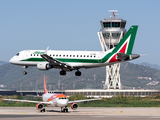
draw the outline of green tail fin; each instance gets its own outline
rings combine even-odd
[[[114,49],[112,52],[115,53],[121,52],[127,54],[128,55],[132,53],[132,51],[135,39],[138,27],[139,26],[131,26],[127,33],[125,35],[119,43]]]

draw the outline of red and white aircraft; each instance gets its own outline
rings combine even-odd
[[[68,101],[68,99],[66,95],[62,94],[51,94],[47,92],[47,90],[45,76],[44,77],[44,94],[42,96],[43,101],[34,101],[26,100],[10,99],[4,99],[2,100],[11,101],[16,101],[32,103],[37,103],[36,107],[38,111],[39,110],[41,112],[45,112],[44,104],[45,104],[51,107],[61,107],[61,112],[68,112],[68,110],[67,105],[70,104],[71,104],[71,108],[74,110],[76,110],[78,108],[78,104],[77,103],[81,102],[90,101],[97,100],[101,100],[101,98],[93,99],[78,100],[72,101]]]

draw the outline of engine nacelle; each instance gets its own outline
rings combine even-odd
[[[44,107],[42,103],[38,103],[36,106],[37,110],[39,110],[39,111],[43,109],[43,107]]]
[[[74,103],[72,103],[71,106],[72,109],[75,110],[78,108],[78,104]]]
[[[41,70],[49,70],[51,68],[48,63],[38,63],[37,66],[38,69]]]

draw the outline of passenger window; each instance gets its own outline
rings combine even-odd
[[[68,55],[65,56],[68,57]]]
[[[85,55],[84,56],[85,58]]]
[[[19,56],[19,53],[15,54],[18,56]]]
[[[65,57],[65,55],[62,56]]]
[[[32,54],[31,55],[32,57]]]
[[[72,57],[72,55],[69,56]]]
[[[82,57],[82,55],[79,56]]]
[[[61,57],[61,55],[58,56]]]
[[[56,56],[58,56],[57,54]]]
[[[89,57],[89,55],[86,56]]]
[[[77,56],[78,58],[78,55]]]
[[[75,57],[75,55],[72,56]]]

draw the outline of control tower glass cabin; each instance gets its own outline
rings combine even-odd
[[[105,42],[105,43],[108,47],[108,49],[110,49],[116,46],[123,37],[127,31],[126,31],[125,27],[126,23],[126,20],[120,19],[104,19],[100,21],[102,29],[99,31],[102,32],[103,38]]]

